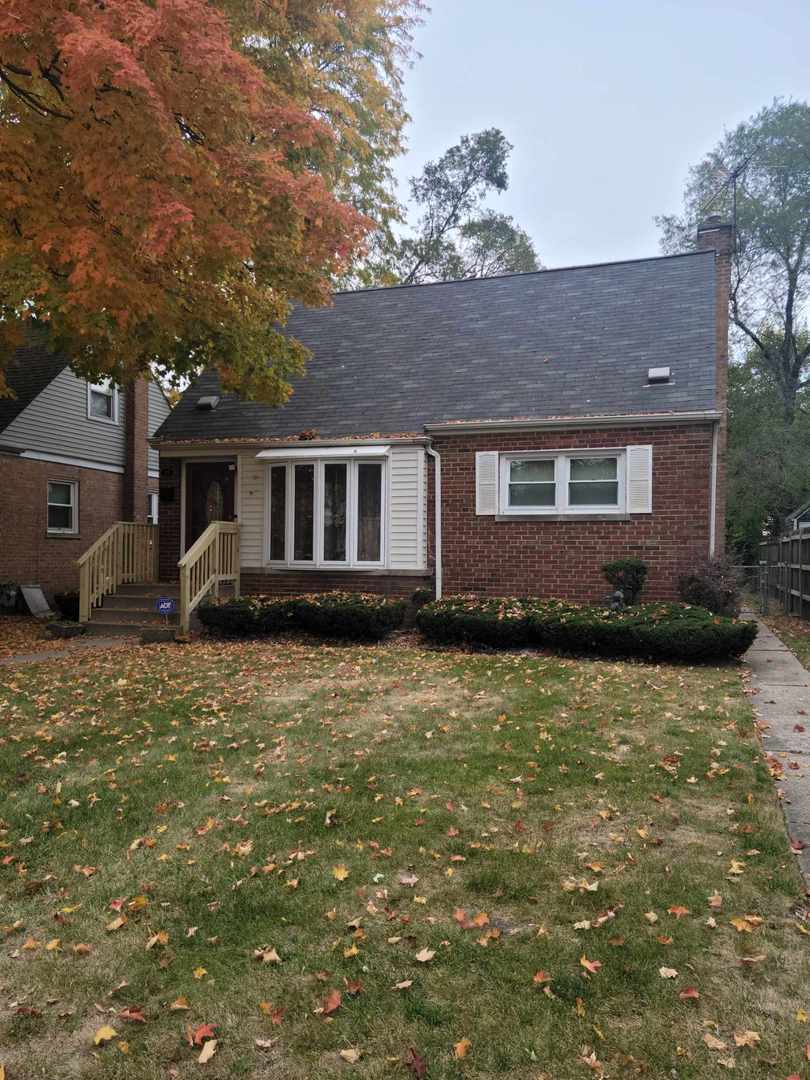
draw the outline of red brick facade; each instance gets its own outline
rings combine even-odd
[[[122,520],[145,523],[147,516],[147,495],[150,490],[155,490],[154,486],[150,487],[148,476],[148,456],[146,451],[148,435],[148,380],[140,378],[127,386],[125,401],[125,467],[123,489]]]
[[[123,474],[27,459],[14,454],[0,452],[0,488],[14,497],[0,500],[0,579],[21,584],[40,584],[49,594],[78,589],[79,580],[76,559],[114,522],[122,518]],[[49,535],[47,529],[47,486],[49,481],[73,481],[78,483],[79,535]],[[150,490],[157,490],[156,481],[149,481]]]
[[[645,426],[596,430],[547,430],[533,433],[457,435],[437,437],[434,444],[442,459],[442,501],[443,593],[475,592],[492,595],[532,595],[593,601],[604,596],[609,588],[600,570],[605,561],[627,555],[642,557],[650,566],[647,593],[648,598],[675,598],[678,574],[708,557],[712,424]],[[570,448],[614,448],[640,444],[653,445],[653,512],[616,520],[499,520],[475,514],[475,453],[479,451],[564,450]]]
[[[433,579],[432,573],[410,573],[378,571],[272,570],[263,571],[249,570],[241,575],[241,592],[246,595],[257,594],[280,596],[299,595],[303,593],[332,591],[336,590],[373,593],[391,596],[408,597],[418,588],[432,587]]]

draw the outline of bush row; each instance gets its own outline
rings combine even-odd
[[[283,598],[256,596],[205,602],[198,609],[201,622],[209,629],[225,636],[242,637],[270,634],[291,630],[303,630],[324,636],[363,640],[377,640],[401,625],[407,605],[407,601],[370,594],[334,592]]]
[[[681,604],[651,603],[620,610],[571,604],[566,602],[525,599],[496,599],[463,596],[448,598],[425,605],[418,612],[417,625],[426,638],[437,643],[479,643],[497,647],[525,645],[544,647],[566,652],[621,657],[633,656],[650,659],[708,661],[738,657],[750,646],[756,635],[756,624],[713,615],[703,608]]]

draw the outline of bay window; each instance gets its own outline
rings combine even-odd
[[[270,464],[268,468],[268,485],[267,558],[268,562],[298,567],[376,567],[384,565],[384,535],[383,520],[385,460],[340,460],[324,459],[307,462],[290,461]]]
[[[617,451],[532,452],[500,455],[500,513],[505,515],[582,514],[616,514],[625,512],[625,452]]]

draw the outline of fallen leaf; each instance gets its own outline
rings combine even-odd
[[[325,998],[320,1010],[322,1015],[328,1016],[335,1012],[340,1006],[342,1002],[342,996],[339,990],[333,988]]]
[[[664,966],[659,968],[659,975],[663,978],[670,979],[678,977],[678,971],[673,968]]]
[[[264,946],[254,950],[254,958],[265,964],[270,963],[281,963],[281,958],[274,947]]]
[[[93,1041],[96,1046],[101,1046],[117,1037],[118,1034],[112,1026],[108,1025],[104,1025],[95,1032]]]
[[[691,913],[689,908],[681,905],[674,905],[676,906],[671,906],[667,909],[668,913],[672,915],[677,919],[679,919]]]
[[[270,1003],[262,1000],[259,1004],[259,1008],[262,1013],[270,1018],[273,1025],[279,1025],[282,1023],[285,1011],[283,1008],[274,1006]]]
[[[425,1059],[418,1054],[415,1049],[411,1047],[406,1054],[404,1060],[404,1064],[412,1073],[416,1080],[424,1080],[427,1073],[427,1065]]]
[[[340,864],[333,867],[332,872],[332,876],[338,881],[342,882],[348,878],[350,871],[345,865]]]
[[[218,1044],[218,1040],[214,1039],[210,1039],[206,1041],[198,1058],[198,1063],[203,1064],[207,1063],[213,1057],[217,1050]]]
[[[180,996],[169,1005],[169,1009],[174,1011],[181,1010],[186,1010],[190,1008],[188,1000],[185,996]]]
[[[194,1031],[192,1037],[193,1046],[201,1046],[207,1040],[215,1038],[216,1026],[206,1023],[197,1027]]]
[[[339,1056],[345,1061],[350,1064],[355,1064],[360,1060],[362,1053],[359,1049],[353,1048],[339,1049]]]
[[[701,997],[699,991],[694,987],[686,987],[680,991],[678,996],[682,1000],[697,1000]]]
[[[409,887],[413,887],[418,883],[419,879],[414,873],[404,873],[399,876],[399,884]]]
[[[118,1013],[120,1019],[138,1023],[146,1023],[146,1018],[140,1006],[127,1006]]]
[[[199,980],[204,978],[207,974],[207,970],[202,966],[198,966],[192,973],[194,978]]]
[[[761,1037],[758,1032],[750,1030],[745,1030],[741,1031],[735,1031],[734,1036],[734,1042],[737,1047],[755,1047],[761,1042]]]
[[[703,1041],[710,1050],[723,1051],[729,1049],[726,1043],[707,1032],[703,1037]]]
[[[465,1037],[458,1042],[454,1044],[454,1057],[458,1059],[462,1059],[466,1057],[472,1046],[471,1041]]]
[[[427,948],[424,948],[415,955],[415,959],[422,963],[430,962],[435,956],[435,950],[431,950]]]
[[[587,956],[584,953],[580,959],[580,965],[590,972],[595,974],[601,969],[602,965],[600,961],[593,960],[588,960]]]
[[[393,989],[398,990],[404,990],[410,988],[413,984],[413,980],[404,980],[399,982],[394,985]]]

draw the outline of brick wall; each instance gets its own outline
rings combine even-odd
[[[177,563],[181,555],[181,465],[179,460],[170,458],[160,458],[159,503],[159,575],[162,582],[177,581],[179,577]]]
[[[602,598],[609,589],[599,569],[606,560],[629,555],[642,557],[649,565],[648,598],[675,598],[678,574],[708,556],[712,426],[705,424],[580,431],[556,431],[440,436],[433,442],[442,459],[443,519],[443,593],[476,592],[492,595],[527,594],[583,600]],[[653,445],[653,513],[619,521],[559,521],[541,520],[497,522],[495,518],[475,515],[475,452],[489,450],[506,451],[621,447],[636,444]]]
[[[383,572],[304,570],[269,570],[257,569],[243,571],[241,577],[241,592],[246,595],[259,594],[278,596],[287,596],[313,592],[323,592],[337,590],[372,593],[393,596],[410,596],[417,588],[432,587],[432,574],[407,574],[392,572]]]
[[[128,385],[125,400],[125,470],[122,497],[122,520],[145,523],[147,518],[147,492],[155,489],[149,484],[147,447],[148,431],[148,380],[140,378]]]
[[[77,589],[79,578],[76,561],[101,533],[121,517],[123,478],[121,474],[25,459],[15,455],[0,453],[0,488],[6,495],[0,502],[0,579],[23,584],[39,584],[49,593]],[[49,536],[47,532],[47,485],[49,481],[79,481],[79,536]]]

